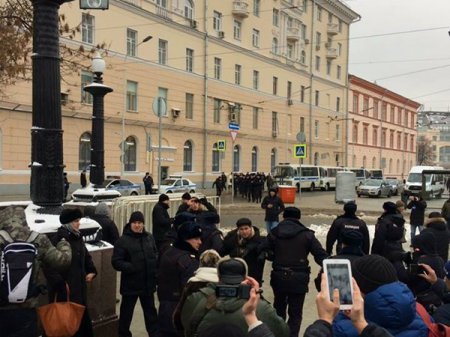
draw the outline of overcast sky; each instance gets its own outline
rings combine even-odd
[[[425,110],[450,111],[450,37],[448,33],[450,29],[450,0],[343,0],[348,6],[361,15],[361,21],[351,25],[350,42],[350,73],[365,79],[423,104]]]

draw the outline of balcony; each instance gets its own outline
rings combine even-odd
[[[247,18],[249,15],[249,11],[248,6],[249,6],[247,1],[233,1],[233,7],[232,14],[237,17],[240,18]]]
[[[339,28],[338,24],[332,23],[328,23],[327,26],[327,34],[331,35],[335,35],[339,33]]]
[[[295,27],[288,27],[287,30],[287,40],[290,41],[296,42],[297,41],[300,39],[300,32],[299,28]]]
[[[327,59],[336,59],[338,55],[337,53],[337,49],[335,48],[327,48],[327,56],[326,54]]]
[[[168,9],[162,6],[156,5],[156,13],[157,15],[162,17],[166,19],[171,19],[171,14]]]

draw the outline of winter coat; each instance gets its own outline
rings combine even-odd
[[[266,245],[268,250],[273,254],[273,258],[271,278],[271,286],[275,289],[282,291],[288,291],[292,293],[304,293],[308,292],[308,288],[310,273],[310,269],[308,259],[308,255],[312,252],[315,262],[321,266],[323,260],[329,256],[315,236],[313,231],[307,228],[296,219],[284,219],[268,236]]]
[[[276,194],[272,197],[269,191],[269,195],[264,197],[261,204],[261,208],[265,209],[265,216],[264,220],[267,221],[279,221],[279,214],[283,212],[285,207],[283,202],[280,197]],[[270,207],[269,209],[268,205],[272,205],[271,209]]]
[[[223,247],[223,235],[221,231],[217,227],[216,221],[218,220],[218,216],[216,212],[210,212],[208,211],[199,213],[196,217],[196,221],[200,226],[202,230],[202,234],[201,239],[202,243],[197,254],[201,255],[205,251],[209,249],[213,249],[220,253]]]
[[[216,298],[215,294],[216,284],[211,284],[188,297],[182,309],[181,318],[182,324],[185,330],[185,337],[193,337],[197,333],[219,323],[227,322],[242,328],[243,335],[247,333],[248,328],[242,313],[242,307],[246,301],[245,299],[233,298]],[[289,328],[282,318],[277,315],[273,307],[265,300],[261,298],[256,309],[256,314],[259,320],[265,323],[276,337],[285,337],[289,336]],[[210,309],[206,308],[208,301]]]
[[[59,243],[63,238],[70,243],[72,254],[72,260],[69,268],[61,272],[50,270],[46,271],[47,278],[49,285],[49,300],[53,300],[56,293],[57,295],[58,301],[66,301],[67,295],[65,285],[67,282],[70,292],[70,300],[83,305],[87,305],[87,290],[86,275],[92,273],[97,275],[97,271],[92,260],[91,256],[87,250],[81,235],[77,235],[70,231],[66,227],[61,226],[52,238],[52,242],[55,244]]]
[[[448,259],[448,253],[450,238],[450,232],[448,229],[446,221],[444,218],[431,218],[426,220],[425,225],[424,233],[430,232],[434,234],[435,238],[437,251],[440,257],[446,262]]]
[[[373,240],[371,253],[380,255],[386,257],[388,260],[393,261],[404,252],[401,241],[404,234],[404,225],[405,221],[402,215],[398,213],[392,214],[393,213],[386,214],[385,212],[378,220],[376,225],[375,236]]]
[[[159,202],[153,207],[152,218],[152,233],[156,242],[160,242],[164,240],[165,234],[170,230],[172,221],[168,212],[169,205],[165,203]]]
[[[450,219],[450,199],[446,201],[445,201],[442,208],[441,213],[446,220],[449,221]]]
[[[329,255],[333,254],[332,253],[332,249],[335,242],[337,241],[336,250],[337,255],[342,246],[342,240],[341,236],[344,230],[354,230],[358,231],[363,235],[362,250],[365,254],[369,253],[370,242],[370,238],[367,226],[365,222],[353,214],[345,214],[336,218],[333,222],[328,232],[326,242],[326,250]]]
[[[304,337],[333,337],[332,326],[328,322],[318,319],[305,330]],[[376,325],[369,324],[362,330],[360,337],[392,337],[392,335],[386,330]]]
[[[40,233],[32,243],[37,247],[37,254],[33,268],[33,272],[32,279],[34,284],[39,287],[44,286],[42,282],[44,278],[42,269],[47,267],[53,270],[61,271],[69,267],[72,257],[72,251],[70,245],[67,241],[61,241],[57,243],[56,248],[51,242],[46,235]],[[26,241],[31,233],[29,228],[26,223],[25,214],[22,208],[7,207],[0,212],[0,230],[6,230],[13,240]],[[31,297],[23,303],[17,304],[0,305],[0,310],[34,308],[38,306],[38,297]],[[0,236],[0,247],[5,243]]]
[[[248,275],[256,279],[261,285],[263,276],[263,272],[265,261],[264,256],[261,251],[262,245],[265,241],[265,237],[261,236],[258,227],[252,226],[253,235],[247,239],[242,238],[239,234],[238,228],[227,233],[224,242],[223,249],[219,252],[223,256],[228,255],[233,258],[238,257],[243,258],[246,262],[248,266]]]
[[[407,205],[407,209],[411,209],[410,220],[411,225],[416,226],[423,226],[424,222],[425,208],[426,210],[427,205],[426,201],[422,200],[411,200]]]
[[[119,234],[118,229],[114,221],[111,219],[108,207],[105,203],[100,203],[95,210],[95,214],[91,217],[99,223],[102,228],[102,240],[114,245],[119,238]]]
[[[199,265],[198,256],[198,252],[194,250],[190,244],[184,241],[177,240],[172,246],[168,247],[166,251],[162,255],[160,261],[158,273],[158,287],[157,292],[159,301],[173,301],[177,302],[180,300],[183,289],[190,277],[193,276]]]
[[[367,322],[377,325],[384,328],[395,337],[428,337],[428,329],[420,316],[416,310],[416,303],[413,295],[406,285],[400,282],[393,282],[379,287],[375,290],[365,295],[364,300],[364,314]],[[333,322],[333,337],[357,337],[358,335],[349,318],[340,312]]]
[[[156,245],[153,236],[149,233],[145,231],[141,233],[132,232],[130,224],[127,224],[124,229],[122,237],[116,242],[111,261],[112,265],[114,269],[121,272],[120,293],[123,295],[150,295],[154,293],[156,289],[157,258],[158,258]]]

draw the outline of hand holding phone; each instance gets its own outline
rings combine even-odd
[[[334,299],[331,297],[335,289],[338,289],[339,293],[339,306],[341,310],[351,309],[353,304],[353,289],[351,269],[350,261],[346,259],[325,259],[323,262],[324,273],[326,280],[327,287],[330,297],[330,302]]]

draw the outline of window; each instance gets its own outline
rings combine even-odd
[[[401,149],[401,133],[397,133],[397,149]]]
[[[251,154],[251,171],[256,172],[258,171],[258,150],[256,146],[255,145],[252,149]]]
[[[185,98],[185,113],[186,119],[193,119],[193,115],[194,99],[194,94],[188,93],[186,93]]]
[[[295,48],[293,44],[289,43],[287,45],[287,56],[289,59],[293,59],[294,57],[294,48]]]
[[[299,128],[300,132],[304,132],[305,130],[305,119],[304,117],[300,117],[300,126]]]
[[[366,145],[368,144],[368,126],[365,125],[363,128],[363,144]]]
[[[364,97],[363,100],[363,115],[365,116],[369,116],[369,99],[368,97]]]
[[[242,66],[238,64],[235,64],[235,84],[240,85],[241,83],[241,74]]]
[[[193,18],[193,8],[194,8],[192,0],[185,0],[184,12],[184,16],[189,19],[192,20]]]
[[[214,99],[214,105],[213,118],[213,122],[216,123],[220,123],[220,114],[222,106],[222,101],[219,99]]]
[[[212,170],[213,172],[217,172],[220,171],[220,152],[219,152],[217,143],[215,143],[213,144],[212,155]]]
[[[301,85],[300,92],[300,102],[304,103],[305,97],[305,90],[306,90],[305,86]]]
[[[81,74],[81,103],[92,104],[93,102],[93,96],[89,93],[83,90],[83,88],[87,85],[91,84],[93,82],[93,78],[92,73],[86,71],[82,71]]]
[[[355,123],[353,126],[353,133],[352,135],[353,143],[358,143],[358,125]]]
[[[336,111],[339,112],[340,110],[340,97],[337,97],[336,100]]]
[[[381,118],[383,121],[387,121],[387,103],[382,103]]]
[[[341,79],[341,66],[338,65],[337,68],[336,78],[339,79]]]
[[[408,124],[408,119],[409,113],[405,108],[404,119],[404,125],[407,126]]]
[[[315,93],[315,105],[318,106],[319,106],[319,96],[320,94],[318,90],[316,90]]]
[[[168,88],[158,87],[158,97],[162,97],[165,101],[167,107],[168,101]],[[164,114],[164,112],[162,112],[162,116],[168,117],[167,116],[167,110]]]
[[[339,18],[338,25],[338,31],[341,33],[343,29],[343,23]]]
[[[316,50],[319,50],[321,46],[321,34],[320,32],[316,32],[316,40],[315,42]]]
[[[386,147],[386,129],[384,129],[382,130],[381,139],[381,147]]]
[[[395,123],[395,107],[392,105],[391,104],[390,111],[390,123]]]
[[[403,111],[400,107],[398,110],[397,117],[397,124],[401,124],[401,122]]]
[[[302,3],[301,7],[304,12],[307,13],[307,9],[308,5],[307,4],[307,0],[302,0],[301,3]]]
[[[278,127],[277,112],[272,112],[272,133],[273,135],[277,135],[278,133]]]
[[[359,113],[359,95],[355,93],[353,96],[353,113]]]
[[[322,8],[319,6],[317,6],[317,21],[321,22],[322,20]]]
[[[304,41],[307,37],[307,26],[305,24],[301,24],[300,29],[301,37]]]
[[[81,170],[88,170],[90,166],[91,160],[91,134],[88,132],[86,132],[81,135],[79,142],[79,162],[78,169]]]
[[[183,154],[183,171],[192,171],[192,161],[193,153],[191,140],[190,142],[189,140],[184,143]]]
[[[235,107],[233,108],[233,112],[234,112],[236,116],[236,120],[238,124],[241,124],[241,114],[242,108],[241,104],[237,103],[235,103]]]
[[[273,77],[273,95],[277,95],[278,79],[277,77]]]
[[[82,22],[81,26],[82,34],[82,42],[92,44],[94,43],[94,35],[95,21],[95,17],[86,13],[82,13]]]
[[[241,25],[242,25],[240,21],[234,20],[233,30],[234,34],[234,39],[239,40],[241,40]]]
[[[413,152],[414,150],[414,135],[411,135],[410,138],[410,151]]]
[[[293,18],[291,17],[287,17],[287,26],[288,28],[292,28],[293,26]]]
[[[291,100],[290,99],[292,98],[292,83],[291,81],[287,81],[287,99]]]
[[[372,139],[372,145],[374,146],[378,146],[378,132],[377,128],[373,128]]]
[[[330,25],[333,21],[333,17],[332,13],[328,13],[328,23],[330,23]]]
[[[127,55],[130,56],[136,56],[136,46],[137,36],[137,32],[131,29],[127,29]]]
[[[260,42],[260,34],[259,30],[253,29],[252,34],[252,45],[255,47],[259,48]]]
[[[189,72],[193,72],[193,66],[194,54],[194,50],[187,48],[186,49],[186,71]]]
[[[411,113],[410,126],[412,129],[416,126],[415,125],[414,119],[415,117],[413,113]]]
[[[336,124],[335,137],[336,141],[340,141],[341,139],[340,125],[338,124]]]
[[[319,160],[320,156],[318,152],[315,152],[314,155],[313,164],[315,165],[319,165]]]
[[[219,31],[221,31],[222,25],[222,13],[215,11],[214,10],[213,17],[213,29],[218,32]]]
[[[126,138],[125,142],[124,161],[124,170],[129,172],[132,171],[136,171],[136,155],[137,151],[136,146],[136,141],[134,137],[130,136]]]
[[[253,73],[253,89],[258,90],[259,88],[259,71],[254,70]]]
[[[279,10],[274,8],[273,11],[272,22],[273,26],[274,26],[278,27],[279,25]]]
[[[390,148],[394,148],[394,132],[392,129],[390,132],[390,139],[389,144]]]
[[[379,104],[378,100],[374,100],[373,103],[373,118],[378,119],[378,114]]]
[[[319,122],[320,121],[316,120],[314,122],[314,136],[316,139],[319,138]]]
[[[327,75],[330,75],[331,73],[331,69],[332,63],[329,59],[328,61],[327,59],[326,70]]]
[[[407,144],[408,146],[408,136],[406,133],[404,136],[403,150],[404,150],[406,151],[408,147]]]
[[[253,13],[255,16],[259,16],[260,14],[261,0],[254,0],[253,5]]]
[[[376,168],[376,157],[373,157],[372,160],[372,168]]]
[[[157,0],[157,5],[163,7],[163,8],[167,8],[167,0]]]
[[[271,164],[270,162],[271,168],[271,172],[276,165],[277,161],[277,152],[276,148],[272,148],[271,153]]]
[[[160,39],[159,40],[159,50],[158,48],[159,54],[158,52],[159,58],[159,64],[161,64],[165,65],[167,62],[167,52],[168,42],[164,40]]]
[[[221,70],[222,60],[219,58],[215,57],[214,60],[214,78],[217,79],[221,80]]]
[[[239,145],[235,145],[233,151],[233,171],[235,172],[239,172],[240,170],[240,147]]]
[[[303,50],[302,49],[300,56],[300,63],[305,64],[306,64],[306,52]]]
[[[259,108],[257,107],[253,107],[252,122],[253,129],[258,129],[259,119]]]
[[[138,107],[137,106],[137,95],[138,83],[133,81],[127,81],[127,88],[126,103],[126,107],[127,111],[137,111]]]
[[[342,45],[341,43],[337,43],[337,55],[340,56],[341,56],[342,52]]]
[[[274,54],[278,54],[278,40],[277,38],[273,38],[272,43],[272,53]]]

